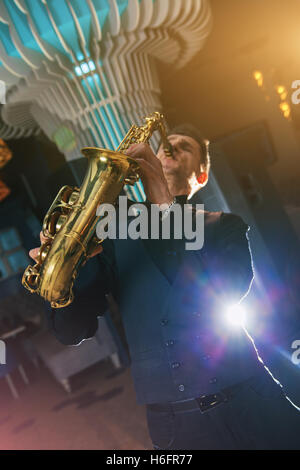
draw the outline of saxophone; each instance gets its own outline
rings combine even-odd
[[[163,115],[156,112],[145,118],[145,124],[140,127],[133,125],[115,151],[93,147],[85,147],[80,151],[89,161],[88,168],[80,188],[65,186],[61,188],[46,215],[43,222],[42,233],[48,240],[41,245],[36,265],[28,266],[23,274],[22,283],[30,292],[38,294],[51,304],[52,308],[63,308],[72,303],[74,297],[73,290],[73,285],[79,270],[85,263],[97,245],[103,241],[96,238],[95,232],[99,217],[95,216],[99,204],[108,203],[113,204],[119,195],[125,184],[133,185],[139,180],[139,168],[137,162],[123,153],[134,143],[141,143],[148,142],[154,131],[158,130],[161,135],[162,143],[167,156],[172,157],[172,147],[168,140]]]

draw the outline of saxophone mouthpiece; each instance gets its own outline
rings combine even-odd
[[[173,147],[171,143],[169,141],[168,143],[165,147],[164,150],[165,154],[168,158],[172,158],[173,160]]]

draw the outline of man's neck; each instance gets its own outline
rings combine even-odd
[[[172,175],[166,175],[166,179],[168,184],[169,191],[172,196],[189,195],[191,191],[191,189],[190,185],[188,181],[182,181],[182,179],[177,179]]]

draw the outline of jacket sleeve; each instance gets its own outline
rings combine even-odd
[[[253,266],[251,253],[248,236],[249,226],[238,216],[233,214],[221,213],[219,220],[215,225],[213,241],[207,253],[204,249],[204,255],[209,276],[209,280],[215,291],[219,293],[220,298],[226,305],[240,301],[249,291],[253,278]]]
[[[118,278],[114,255],[113,243],[107,239],[103,244],[103,252],[96,257],[89,260],[80,270],[74,286],[74,300],[68,307],[56,309],[51,307],[48,303],[45,306],[47,322],[50,329],[61,343],[67,345],[74,345],[79,344],[82,340],[90,338],[94,336],[98,327],[98,323],[97,318],[105,313],[108,307],[107,302],[107,294],[112,293],[116,299],[118,295]]]

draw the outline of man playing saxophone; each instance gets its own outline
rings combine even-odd
[[[146,406],[149,433],[155,449],[260,449],[297,448],[297,435],[294,431],[300,419],[295,409],[288,403],[281,389],[272,379],[258,360],[252,345],[241,330],[237,332],[230,329],[223,318],[228,303],[238,303],[247,294],[253,278],[252,264],[247,235],[248,227],[239,216],[218,212],[204,212],[205,243],[200,250],[186,251],[184,239],[126,240],[105,240],[94,252],[101,266],[102,278],[76,291],[73,303],[62,309],[49,309],[47,315],[50,326],[57,338],[64,344],[77,344],[95,334],[98,326],[97,317],[107,310],[107,297],[110,293],[119,305],[130,353],[131,367],[138,403]],[[207,143],[198,130],[188,124],[173,129],[168,137],[173,149],[171,159],[161,146],[156,156],[148,144],[134,144],[127,151],[127,155],[137,161],[147,199],[145,206],[153,204],[168,208],[167,217],[171,217],[173,204],[185,205],[190,195],[204,186],[208,180],[210,163]],[[39,253],[37,248],[30,251],[31,258],[36,259]],[[84,278],[84,267],[80,275]]]

